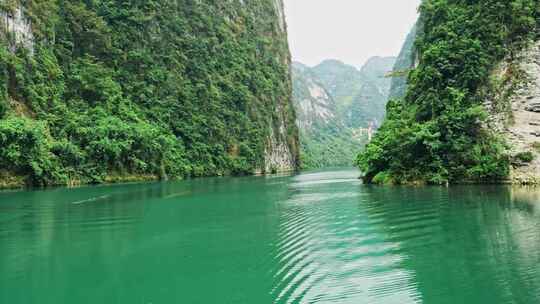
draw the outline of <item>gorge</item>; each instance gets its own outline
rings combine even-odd
[[[0,303],[19,304],[97,303],[140,304],[182,303],[281,304],[301,303],[350,304],[535,304],[540,303],[540,189],[536,186],[540,173],[540,0],[374,0],[348,1],[269,0],[0,0],[0,259]],[[304,33],[324,47],[302,46],[317,55],[314,61],[294,53],[290,18],[311,20]],[[340,40],[355,48],[339,55]],[[396,36],[392,53],[382,42]],[[299,11],[286,9],[294,2]],[[408,5],[410,18],[402,18]],[[369,49],[363,56],[356,47]],[[410,28],[399,55],[398,49]]]

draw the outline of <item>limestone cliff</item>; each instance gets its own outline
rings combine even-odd
[[[307,168],[350,166],[357,150],[361,148],[365,136],[356,137],[350,129],[346,127],[343,119],[340,115],[336,101],[330,94],[328,89],[323,85],[323,81],[314,73],[313,69],[300,63],[295,62],[292,69],[293,83],[293,99],[297,115],[297,123],[299,130],[301,147],[302,167]]]
[[[337,105],[326,89],[320,82],[316,76],[311,72],[310,68],[298,62],[294,62],[292,70],[294,88],[293,91],[293,96],[296,109],[297,119],[297,124],[300,130],[312,131],[315,126],[320,124],[325,125],[337,121]]]
[[[275,109],[275,113],[274,117],[278,119],[272,125],[270,135],[267,140],[267,145],[265,149],[264,164],[264,173],[292,171],[295,170],[300,166],[299,152],[298,132],[296,128],[294,108],[292,105],[292,82],[290,73],[287,73],[285,83],[283,84],[286,88],[286,95],[281,97]],[[278,27],[274,36],[278,43],[282,45],[287,45],[287,31],[283,0],[273,0]],[[291,58],[288,46],[275,55],[281,57],[279,60],[289,68],[291,65]]]
[[[0,10],[0,37],[8,41],[10,51],[14,52],[18,46],[25,48],[33,52],[33,48],[34,36],[32,31],[31,22],[28,17],[24,15],[22,6],[17,6],[7,11]]]
[[[540,184],[540,41],[536,41],[526,48],[503,61],[493,73],[490,85],[490,96],[484,104],[490,115],[487,126],[490,130],[494,130],[499,134],[504,137],[508,145],[511,162],[511,173],[510,178],[511,182],[521,184]]]
[[[395,61],[395,57],[371,57],[360,70],[355,67],[336,60],[325,60],[320,64],[312,68],[312,71],[329,93],[335,101],[339,113],[347,127],[359,130],[380,125],[384,117],[385,111],[385,106],[388,96],[391,79],[385,76],[391,72]]]

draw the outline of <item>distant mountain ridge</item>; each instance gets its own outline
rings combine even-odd
[[[314,67],[310,67],[298,62],[293,62],[292,68],[293,88],[293,102],[297,115],[297,125],[299,125],[304,167],[317,167],[348,165],[352,163],[356,154],[369,140],[374,130],[381,124],[385,114],[385,106],[388,98],[392,80],[386,76],[392,71],[396,58],[392,57],[374,57],[369,59],[361,69],[334,59],[324,61]]]

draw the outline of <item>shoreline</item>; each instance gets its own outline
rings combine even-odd
[[[102,182],[92,183],[90,182],[86,183],[79,180],[72,180],[65,183],[53,184],[42,186],[29,185],[26,181],[28,180],[28,176],[23,176],[15,175],[4,172],[0,174],[0,191],[9,190],[32,190],[39,189],[62,188],[74,188],[88,186],[100,186],[124,184],[130,184],[154,182],[173,181],[179,181],[192,179],[207,178],[230,177],[255,177],[279,175],[283,175],[295,173],[301,170],[291,169],[289,170],[282,170],[275,173],[267,173],[253,172],[252,174],[244,175],[223,174],[207,176],[174,178],[163,179],[156,175],[140,175],[136,174],[118,175],[111,174],[105,177]]]

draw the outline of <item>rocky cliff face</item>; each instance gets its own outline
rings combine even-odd
[[[291,62],[282,0],[178,1],[65,1],[59,6],[56,0],[33,1],[15,1],[0,3],[0,176],[18,176],[27,183],[40,185],[94,183],[135,177],[158,178],[260,173],[295,170],[299,162],[298,132],[292,103]]]
[[[335,102],[328,92],[323,86],[318,78],[312,73],[310,68],[300,63],[295,62],[292,69],[293,83],[293,99],[295,104],[297,117],[297,124],[300,130],[311,131],[317,125],[325,125],[337,121],[337,108]]]
[[[492,90],[490,98],[484,104],[490,114],[487,126],[490,130],[494,130],[506,139],[509,146],[509,152],[511,159],[511,173],[510,178],[513,183],[524,184],[540,184],[540,41],[536,41],[528,47],[501,63],[493,73],[491,86]]]
[[[5,37],[2,38],[8,41],[8,45],[11,52],[14,52],[18,45],[33,52],[34,35],[33,34],[30,20],[24,15],[22,6],[17,6],[7,11],[0,11],[0,35]]]
[[[277,122],[273,122],[264,153],[264,168],[263,172],[267,173],[274,172],[282,172],[295,170],[300,166],[299,152],[299,143],[298,132],[294,123],[294,119],[295,115],[292,104],[292,82],[290,74],[288,72],[286,76],[286,95],[282,96],[276,108],[274,117],[277,117]],[[283,45],[287,45],[287,34],[286,21],[284,11],[284,5],[282,0],[273,0],[278,27],[275,37],[278,41],[274,42]],[[282,64],[290,67],[292,63],[288,46],[282,49],[277,55],[281,57]],[[256,170],[257,173],[261,170]]]
[[[322,82],[311,68],[299,63],[294,63],[292,71],[293,79],[293,99],[297,115],[297,124],[299,128],[301,147],[302,165],[306,168],[312,168],[351,165],[356,151],[361,148],[364,137],[355,137],[351,130],[346,127],[342,118],[339,113],[336,102]]]

